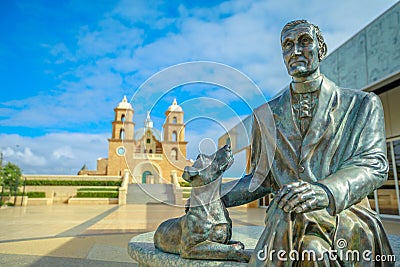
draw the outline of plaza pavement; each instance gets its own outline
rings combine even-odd
[[[166,219],[183,215],[185,210],[181,207],[176,207],[160,204],[136,205],[131,204],[122,206],[114,205],[73,206],[69,205],[10,207],[0,209],[0,266],[115,266],[139,266],[127,254],[127,245],[130,239],[136,235],[146,232],[155,230],[160,223]],[[258,208],[245,208],[239,207],[229,209],[234,226],[254,226],[263,224],[266,209]],[[395,246],[396,257],[400,260],[400,221],[383,220],[387,233],[396,236]]]

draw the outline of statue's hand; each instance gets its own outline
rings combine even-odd
[[[285,212],[289,212],[293,211],[297,213],[303,213],[315,210],[326,208],[329,206],[329,198],[326,192],[323,188],[318,185],[309,183],[304,181],[298,181],[300,182],[295,182],[284,185],[282,189],[278,192],[278,206],[284,210]]]

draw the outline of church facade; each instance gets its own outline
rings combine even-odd
[[[163,125],[163,138],[158,130],[153,128],[153,123],[148,112],[146,120],[142,129],[135,131],[135,123],[133,122],[134,110],[125,97],[114,110],[115,116],[112,125],[112,131],[111,138],[108,139],[108,158],[101,158],[97,160],[97,166],[96,170],[89,170],[83,169],[79,171],[78,175],[96,175],[121,176],[129,170],[131,183],[173,183],[173,177],[181,177],[185,166],[192,165],[190,161],[186,159],[186,151],[187,143],[185,140],[184,112],[175,99],[165,112],[166,119]]]

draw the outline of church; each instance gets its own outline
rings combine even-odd
[[[181,177],[185,166],[193,164],[186,157],[186,151],[187,143],[185,140],[184,112],[175,99],[165,112],[166,119],[162,129],[163,138],[158,130],[153,128],[153,123],[148,112],[143,128],[135,132],[135,124],[133,121],[134,110],[124,95],[123,100],[118,104],[114,110],[115,116],[112,125],[112,131],[111,138],[108,139],[108,158],[99,158],[97,161],[97,166],[96,170],[88,170],[84,167],[79,171],[78,175],[94,175],[121,176],[127,171],[130,173],[130,183],[152,184],[173,183],[173,177]]]

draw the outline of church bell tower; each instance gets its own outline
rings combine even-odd
[[[125,169],[129,169],[127,164],[133,156],[134,138],[134,128],[133,117],[134,111],[130,103],[129,104],[125,95],[123,99],[114,110],[115,114],[114,120],[112,123],[112,137],[108,140],[109,144],[108,157],[108,166],[107,175],[122,175]]]
[[[166,118],[165,122],[163,126],[163,145],[164,153],[167,158],[171,163],[175,163],[179,165],[179,162],[185,162],[186,158],[186,149],[187,143],[185,140],[185,133],[184,114],[183,110],[177,103],[175,98],[173,102],[165,112]]]

